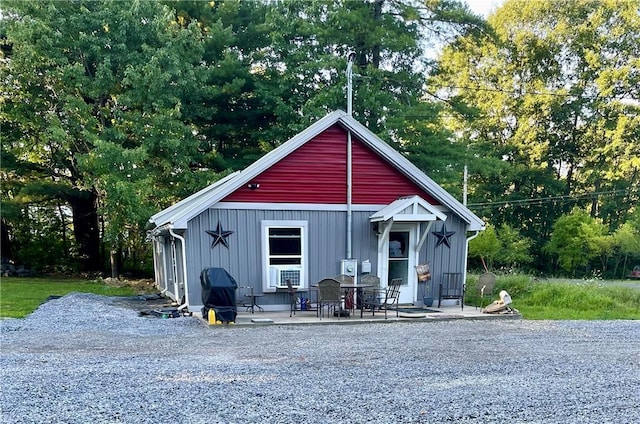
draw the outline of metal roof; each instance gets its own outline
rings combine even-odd
[[[398,152],[344,111],[338,110],[327,115],[296,135],[280,146],[265,155],[243,170],[233,173],[226,177],[154,215],[149,220],[151,226],[155,228],[169,226],[175,229],[186,229],[188,221],[244,185],[248,183],[270,167],[333,125],[338,124],[354,134],[365,144],[395,167],[404,175],[430,194],[445,207],[449,209],[467,223],[470,231],[484,230],[484,222]]]

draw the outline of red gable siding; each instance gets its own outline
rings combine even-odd
[[[289,203],[333,204],[345,204],[347,187],[347,133],[341,126],[334,125],[293,152],[255,178],[252,182],[260,185],[258,189],[251,189],[246,186],[239,189],[222,200],[232,202]],[[353,175],[352,204],[387,204],[402,196],[417,194],[432,204],[437,203],[426,193],[353,136],[352,141]]]

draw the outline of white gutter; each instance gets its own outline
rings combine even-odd
[[[183,280],[185,296],[185,303],[179,306],[177,310],[182,310],[188,306],[188,293],[187,274],[186,251],[186,246],[184,237],[181,236],[175,233],[174,232],[172,227],[169,227],[169,232],[173,237],[178,239],[181,243],[183,272]],[[178,283],[176,280],[176,298],[178,294],[178,289],[177,285]],[[175,299],[178,301],[180,299]]]

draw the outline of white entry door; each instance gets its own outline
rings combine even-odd
[[[401,278],[403,282],[400,291],[400,296],[399,303],[411,304],[415,302],[417,279],[415,269],[417,254],[415,251],[417,231],[417,225],[399,224],[394,224],[388,236],[386,254],[386,271],[387,283],[396,278]]]

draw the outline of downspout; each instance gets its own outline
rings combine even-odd
[[[179,306],[177,310],[182,310],[188,306],[188,292],[187,273],[186,250],[185,238],[179,235],[174,232],[172,227],[169,227],[169,232],[173,237],[178,239],[181,243],[183,272],[183,280],[185,295],[185,303]],[[176,294],[177,296],[177,289]]]
[[[153,253],[154,273],[154,281],[156,286],[158,286],[158,283],[160,279],[159,277],[158,254],[159,249],[158,247],[159,243],[156,238],[157,237],[152,237],[152,249]]]
[[[177,242],[175,237],[171,237],[170,242],[171,247],[170,248],[171,273],[171,280],[174,287],[172,288],[173,296],[177,302],[177,298],[179,291],[179,274],[178,276],[179,266],[177,260],[178,254],[176,250],[176,246]],[[168,282],[167,284],[167,290],[168,288]]]
[[[352,259],[352,146],[351,133],[349,130],[348,134],[347,147],[347,248],[346,255],[348,259]]]
[[[480,231],[475,231],[475,234],[474,234],[466,239],[464,256],[465,258],[463,274],[463,282],[466,287],[466,280],[468,264],[468,258],[469,242],[475,238],[479,235]]]
[[[162,261],[160,265],[160,274],[161,274],[160,278],[162,278],[164,283],[164,287],[162,291],[160,293],[163,297],[168,290],[168,280],[167,273],[168,271],[164,265],[166,264],[166,249],[163,240],[162,245],[163,252],[160,260]],[[160,245],[160,242],[157,243]]]
[[[160,288],[157,282],[162,280],[164,284],[164,289],[160,290],[160,295],[164,295],[167,290],[167,285],[166,276],[162,277],[161,272],[164,268],[161,263],[159,258],[161,245],[164,253],[164,248],[160,240],[157,239],[157,235],[152,238],[153,242],[152,244],[153,248],[154,268],[154,274],[156,283],[156,287]]]

